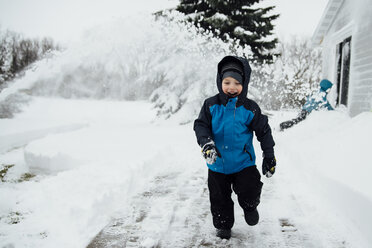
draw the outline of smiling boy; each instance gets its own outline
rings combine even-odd
[[[259,205],[262,186],[261,177],[256,167],[255,154],[253,146],[253,131],[255,133],[263,151],[262,173],[268,177],[272,176],[275,171],[276,162],[274,154],[274,143],[267,117],[261,113],[259,105],[246,97],[251,73],[251,69],[247,60],[243,58],[231,56],[226,56],[217,65],[217,86],[219,94],[205,100],[198,118],[194,121],[194,129],[198,143],[202,148],[202,153],[207,163],[208,169],[208,186],[210,195],[211,211],[214,225],[217,230],[217,237],[229,239],[234,222],[234,213],[233,202],[231,198],[232,188],[237,195],[238,201],[244,212],[245,219],[248,225],[256,225],[260,218],[256,207]]]

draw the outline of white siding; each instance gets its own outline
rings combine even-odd
[[[372,1],[363,1],[363,5],[361,5],[358,11],[360,15],[357,19],[358,23],[355,33],[354,55],[353,66],[353,85],[352,92],[350,92],[350,96],[352,99],[352,103],[350,106],[350,112],[352,116],[364,111],[370,111],[372,108],[372,18],[370,14],[372,11]],[[359,10],[363,9],[363,12]]]
[[[364,111],[370,111],[372,108],[372,16],[369,14],[372,13],[372,0],[345,0],[340,8],[323,41],[323,76],[329,79],[336,84],[336,45],[351,35],[352,39],[350,70],[349,93],[348,109],[351,116],[354,116]],[[329,95],[335,99],[336,89]]]

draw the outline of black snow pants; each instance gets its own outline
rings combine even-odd
[[[234,222],[234,203],[231,198],[232,188],[237,195],[239,204],[243,209],[245,211],[252,211],[259,205],[261,192],[263,183],[260,180],[261,176],[256,166],[250,166],[237,173],[231,174],[223,174],[209,170],[208,177],[208,186],[210,195],[211,211],[213,219],[213,225],[218,229],[232,229]]]
[[[309,113],[307,111],[303,110],[302,110],[297,117],[288,121],[282,122],[280,125],[280,127],[281,131],[285,129],[289,128],[303,120],[306,119],[306,118]]]

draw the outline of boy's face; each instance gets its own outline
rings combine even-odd
[[[243,88],[241,84],[235,79],[231,77],[226,77],[222,82],[222,89],[225,94],[231,97],[235,97],[239,95],[241,93]]]

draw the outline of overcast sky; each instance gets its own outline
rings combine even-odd
[[[140,10],[149,13],[158,10],[175,6],[180,1],[176,0],[0,0],[0,27],[2,30],[7,29],[23,33],[27,36],[34,37],[49,36],[58,41],[63,41],[72,39],[78,35],[81,31],[88,27],[111,19],[115,17],[136,13]],[[327,4],[328,0],[265,0],[261,3],[277,6],[275,12],[281,14],[280,18],[276,22],[276,33],[281,39],[290,37],[292,35],[302,35],[311,36],[314,31]]]

